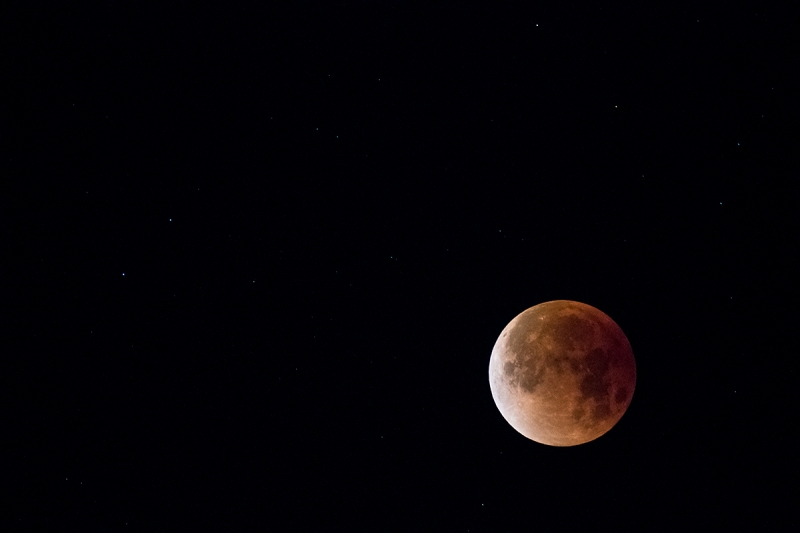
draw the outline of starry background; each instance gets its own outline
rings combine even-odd
[[[36,7],[15,22],[3,112],[11,131],[4,155],[2,279],[4,288],[3,419],[7,445],[8,518],[22,530],[34,526],[54,531],[223,531],[505,531],[606,529],[672,531],[690,528],[777,531],[798,527],[790,489],[797,480],[798,172],[796,19],[764,1],[640,3],[567,2],[484,4],[305,0],[280,8],[260,2],[163,4],[111,0],[95,6]],[[502,328],[523,309],[551,299],[581,300],[606,312],[625,330],[637,358],[638,382],[631,406],[613,431],[575,449],[545,447],[516,434],[494,406],[486,377],[491,349]]]

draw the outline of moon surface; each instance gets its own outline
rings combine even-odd
[[[492,350],[489,367],[489,378],[492,395],[500,412],[513,428],[529,439],[551,446],[574,446],[594,440],[609,431],[621,418],[631,402],[636,382],[636,364],[629,341],[619,326],[607,315],[594,307],[575,301],[559,300],[539,304],[520,313],[503,329]]]

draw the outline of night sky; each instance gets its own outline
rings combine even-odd
[[[3,354],[2,389],[6,499],[4,515],[19,531],[452,532],[603,531],[790,531],[798,528],[798,312],[800,257],[797,20],[768,2],[521,2],[297,1],[280,8],[269,2],[104,2],[94,6],[32,4],[6,49],[2,209]],[[611,432],[585,445],[563,448],[544,446],[517,434],[494,405],[488,382],[489,355],[500,332],[517,314],[538,303],[561,299],[582,301],[610,315],[628,335],[639,375],[630,408]]]

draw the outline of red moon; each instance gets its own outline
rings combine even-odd
[[[489,378],[492,395],[500,412],[513,428],[529,439],[551,446],[574,446],[594,440],[606,433],[620,420],[631,402],[636,382],[636,364],[629,341],[619,326],[607,315],[594,307],[575,301],[559,300],[539,304],[520,313],[502,331],[493,348],[489,366]]]

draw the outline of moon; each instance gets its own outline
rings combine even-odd
[[[554,446],[574,446],[594,440],[606,433],[621,419],[631,402],[636,382],[636,365],[630,343],[620,327],[605,313],[587,304],[564,299],[539,304],[520,313],[503,329],[492,350],[489,367],[490,386],[493,398],[502,415],[513,428],[526,437],[539,443]]]

